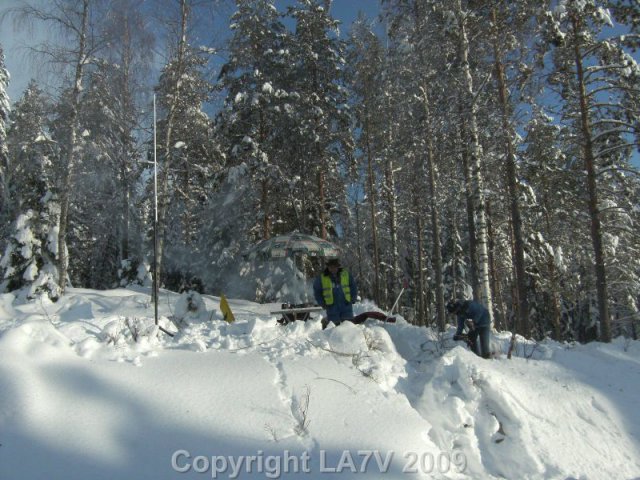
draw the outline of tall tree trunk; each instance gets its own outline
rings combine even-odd
[[[489,201],[486,202],[487,225],[489,260],[492,284],[492,291],[494,294],[494,298],[495,314],[494,323],[497,329],[500,329],[504,323],[504,305],[503,298],[500,287],[495,259],[495,236],[493,228],[491,210],[491,205]]]
[[[304,233],[308,233],[307,224],[308,213],[307,209],[310,202],[307,196],[310,189],[307,185],[308,177],[308,166],[306,161],[300,162],[301,182],[301,186],[299,190],[300,200],[301,205],[300,220],[299,218],[300,231]],[[295,148],[296,155],[299,159],[303,158],[302,150],[298,145]]]
[[[456,6],[458,18],[459,36],[459,55],[462,71],[464,105],[466,109],[468,142],[469,147],[471,174],[474,202],[476,225],[476,239],[478,251],[478,277],[482,301],[493,317],[493,309],[492,294],[490,285],[489,260],[487,242],[487,231],[481,163],[482,151],[478,135],[475,95],[469,60],[469,45],[464,16],[462,10],[461,0],[456,0]]]
[[[562,332],[561,329],[561,320],[562,316],[561,311],[561,305],[559,292],[559,288],[555,263],[553,258],[549,258],[549,269],[551,280],[552,311],[552,323],[554,331],[554,340],[561,341]]]
[[[391,296],[388,300],[393,303],[398,293],[399,279],[399,251],[398,251],[397,200],[395,190],[395,177],[393,169],[393,162],[388,155],[385,171],[385,191],[387,198],[388,205],[390,245],[390,260],[391,268],[389,280],[389,293]]]
[[[261,183],[261,207],[263,216],[262,233],[262,239],[269,239],[271,236],[271,219],[269,211],[269,184],[268,180],[262,180]]]
[[[129,226],[130,222],[129,207],[129,195],[128,172],[123,162],[121,165],[121,192],[122,224],[121,228],[122,230],[121,234],[120,251],[121,260],[127,259],[129,256]]]
[[[611,342],[611,333],[608,302],[607,284],[600,213],[598,203],[595,161],[593,150],[592,135],[589,117],[589,109],[586,91],[581,49],[581,21],[576,15],[572,15],[573,38],[577,80],[579,92],[582,146],[587,177],[587,189],[589,197],[589,211],[591,219],[591,234],[595,260],[596,287],[600,324],[600,340],[604,342]]]
[[[376,212],[377,208],[375,183],[373,165],[374,160],[371,145],[371,133],[369,128],[370,124],[368,112],[367,113],[367,124],[365,125],[367,138],[367,176],[369,195],[369,199],[371,218],[371,231],[373,251],[374,275],[374,298],[376,305],[380,305],[380,271],[379,248],[377,229],[377,217]]]
[[[552,308],[552,322],[554,330],[554,339],[560,342],[562,333],[561,328],[561,321],[562,317],[560,295],[560,287],[558,283],[558,275],[554,257],[550,257],[548,263],[549,273],[551,284]],[[547,238],[551,232],[551,221],[549,213],[549,209],[546,200],[544,200],[544,207]],[[548,191],[548,187],[544,187],[544,191]]]
[[[10,162],[6,139],[0,136],[0,191],[1,195],[0,202],[0,223],[6,218],[9,218],[7,214],[13,212],[11,195],[10,194],[10,185],[12,185]],[[3,59],[1,46],[0,48],[0,63]]]
[[[267,178],[261,181],[261,198],[260,207],[263,217],[263,223],[262,228],[263,232],[262,239],[268,239],[271,237],[272,223],[271,218],[270,197],[269,190],[270,184]],[[259,119],[259,139],[260,145],[265,145],[267,138],[267,128],[264,117],[264,113],[261,109],[259,112],[260,121]]]
[[[321,232],[320,235],[322,239],[327,239],[326,219],[325,204],[326,206],[325,190],[325,186],[324,173],[321,166],[321,168],[318,173],[319,206],[318,204],[319,211]]]
[[[458,230],[456,212],[454,208],[451,214],[451,222],[449,226],[450,230],[452,249],[452,286],[451,290],[453,298],[457,298],[459,295],[459,282],[458,278],[459,262],[459,257],[457,251],[457,246]]]
[[[357,197],[355,203],[356,230],[357,261],[358,265],[358,277],[362,283],[363,275],[362,263],[363,258],[362,253],[362,239],[361,230],[360,207],[360,203]]]
[[[58,236],[58,278],[61,294],[65,293],[68,268],[68,255],[66,239],[67,235],[68,219],[71,189],[72,170],[74,166],[77,137],[76,124],[80,100],[86,55],[89,14],[89,0],[83,0],[82,7],[82,23],[79,37],[78,54],[76,58],[74,82],[71,99],[69,122],[69,129],[67,143],[66,161],[63,169],[60,192],[60,222]]]
[[[371,231],[373,251],[374,283],[374,290],[373,295],[376,305],[380,305],[380,270],[379,247],[377,229],[377,217],[376,212],[377,208],[375,183],[373,165],[374,160],[371,145],[371,134],[369,128],[370,123],[368,120],[365,126],[367,138],[367,178],[371,219]]]
[[[446,320],[444,296],[443,266],[440,236],[441,235],[439,219],[438,196],[436,189],[434,159],[433,136],[431,130],[431,118],[429,100],[427,87],[425,84],[422,89],[424,107],[425,111],[426,127],[425,131],[427,147],[426,156],[427,189],[429,198],[431,216],[431,226],[433,239],[432,244],[432,259],[435,276],[435,288],[436,318],[438,327],[440,331],[444,331]]]
[[[524,254],[524,243],[522,222],[518,198],[517,178],[515,152],[513,143],[514,133],[509,118],[508,95],[503,61],[497,36],[494,36],[494,50],[496,77],[501,116],[503,137],[505,152],[505,178],[508,191],[511,218],[514,240],[514,255],[516,279],[516,286],[518,294],[518,304],[517,313],[519,332],[526,337],[530,336],[529,312]],[[497,15],[495,7],[492,11],[493,23],[497,26]]]
[[[440,331],[444,331],[446,320],[444,296],[443,265],[440,239],[441,235],[439,219],[440,213],[438,206],[438,193],[436,189],[432,124],[429,94],[429,79],[423,74],[421,90],[425,114],[425,126],[426,156],[425,160],[427,189],[429,199],[432,236],[432,261],[435,277],[435,288],[436,322]],[[417,32],[421,31],[425,23],[426,15],[421,2],[415,2],[414,7],[415,28]],[[423,49],[419,50],[421,66],[426,66],[428,62],[425,57]]]
[[[418,325],[426,325],[427,323],[425,313],[425,286],[424,261],[424,249],[423,242],[424,230],[423,217],[420,204],[416,196],[416,217],[417,239],[417,265],[418,273],[417,278],[418,282],[418,291],[416,297],[417,315]]]
[[[464,141],[466,137],[466,126],[463,119],[460,135],[459,144],[461,151],[462,164],[464,176],[467,225],[469,241],[470,275],[470,282],[472,289],[474,300],[480,300],[480,291],[478,279],[478,261],[476,236],[476,223],[474,213],[474,205],[472,181],[472,176],[467,146]]]

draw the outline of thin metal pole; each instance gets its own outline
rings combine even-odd
[[[154,126],[153,131],[154,157],[154,212],[153,235],[154,248],[153,250],[154,258],[153,267],[154,271],[153,276],[153,292],[155,325],[158,325],[158,276],[157,265],[158,261],[157,254],[157,234],[158,212],[157,181],[157,144],[156,121],[156,96],[154,93],[153,100],[153,122]]]

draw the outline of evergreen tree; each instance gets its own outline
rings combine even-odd
[[[183,90],[184,108],[180,107],[176,114],[178,121],[173,132],[174,143],[171,175],[173,187],[170,203],[166,218],[165,239],[168,243],[164,250],[167,274],[190,277],[201,260],[198,237],[203,234],[203,229],[208,220],[204,215],[204,211],[210,191],[211,181],[220,168],[222,156],[216,142],[212,123],[209,117],[203,110],[203,104],[210,94],[211,86],[202,76],[206,60],[201,53],[194,52],[192,67],[193,85],[187,87]],[[162,122],[159,129],[162,133]]]
[[[177,28],[171,32],[168,47],[170,53],[168,62],[164,66],[156,89],[158,104],[157,158],[158,162],[158,210],[156,268],[160,278],[164,276],[163,263],[165,259],[165,249],[173,243],[181,249],[191,241],[190,226],[193,218],[189,212],[185,213],[184,204],[185,198],[189,204],[194,194],[196,199],[200,192],[190,193],[189,178],[180,172],[196,172],[210,160],[203,158],[202,153],[211,150],[208,143],[202,143],[202,138],[208,138],[208,132],[203,133],[203,129],[209,129],[208,117],[202,110],[203,104],[209,97],[211,87],[204,77],[204,67],[211,52],[207,49],[197,49],[189,44],[189,28],[194,16],[192,1],[179,0],[177,18],[166,19],[170,25],[177,20]],[[177,237],[180,243],[174,242]]]
[[[53,189],[54,177],[53,165],[57,162],[58,147],[51,138],[49,131],[50,115],[52,106],[50,100],[33,79],[28,85],[23,95],[15,104],[11,116],[11,127],[8,133],[9,153],[11,164],[8,189],[11,208],[7,209],[11,214],[16,215],[29,209],[39,209],[40,200],[47,191]]]
[[[593,264],[601,341],[611,341],[610,306],[607,277],[606,240],[607,230],[610,220],[602,205],[602,188],[608,181],[600,174],[609,170],[615,171],[628,165],[630,146],[629,136],[637,138],[638,117],[640,113],[636,107],[640,98],[636,87],[640,76],[640,68],[627,49],[636,47],[628,44],[625,34],[606,35],[608,27],[615,26],[607,1],[591,0],[582,2],[572,1],[560,4],[546,15],[548,46],[552,53],[553,69],[549,78],[550,84],[558,88],[562,104],[562,120],[568,128],[574,147],[575,161],[582,165],[586,174],[585,181],[593,251]],[[640,7],[634,6],[636,14]]]
[[[575,263],[569,259],[577,259],[576,247],[588,241],[588,233],[578,220],[576,213],[580,208],[580,200],[577,194],[580,189],[579,181],[568,166],[569,162],[562,148],[561,128],[553,123],[553,119],[537,107],[526,128],[526,148],[523,154],[523,176],[536,198],[537,209],[532,209],[525,220],[528,230],[532,232],[528,241],[529,260],[527,270],[530,282],[528,295],[531,299],[533,334],[540,338],[550,333],[557,340],[578,339],[578,332],[574,328],[574,321],[566,312],[571,311],[570,302],[579,286],[575,283],[578,277]]]
[[[55,301],[61,295],[61,289],[57,282],[58,276],[56,264],[58,253],[57,235],[59,226],[59,206],[50,192],[48,192],[40,199],[41,205],[39,210],[28,209],[25,213],[19,215],[14,224],[14,231],[9,240],[8,244],[0,261],[0,268],[4,272],[0,286],[9,291],[25,289],[26,299],[32,299],[41,294],[45,294]]]
[[[259,213],[254,216],[256,223],[246,231],[237,233],[244,236],[251,235],[254,239],[268,238],[272,235],[273,225],[290,223],[287,218],[296,218],[279,205],[285,197],[287,182],[287,137],[292,109],[291,103],[296,93],[290,90],[290,64],[292,60],[286,32],[278,13],[271,0],[250,1],[236,0],[237,10],[231,18],[233,35],[229,42],[230,60],[221,69],[218,87],[226,92],[225,104],[217,119],[218,130],[225,148],[229,168],[245,164],[248,169],[247,180],[251,182],[253,188],[248,191],[250,201],[245,204],[246,208]]]
[[[2,285],[9,291],[25,288],[26,298],[33,298],[41,292],[56,300],[61,292],[57,279],[58,244],[57,239],[60,209],[55,193],[55,166],[60,156],[58,145],[50,137],[48,126],[48,111],[50,102],[33,80],[21,99],[17,101],[11,114],[12,123],[7,136],[11,161],[11,174],[9,188],[11,205],[12,225],[0,264],[0,269],[3,273]]]
[[[309,205],[302,228],[306,231],[325,238],[336,233],[333,215],[346,203],[343,179],[351,167],[353,144],[351,130],[351,117],[347,102],[346,89],[344,83],[344,44],[338,38],[338,22],[330,15],[330,0],[298,0],[297,4],[289,9],[289,14],[296,22],[292,51],[295,65],[296,123],[289,142],[297,149],[298,166],[291,165],[293,174],[300,176],[302,182],[296,191],[304,205]]]
[[[121,109],[112,83],[113,78],[109,73],[112,68],[109,64],[99,64],[88,76],[86,89],[78,117],[78,124],[81,129],[75,173],[77,178],[71,200],[69,241],[70,257],[70,276],[72,283],[94,288],[111,288],[117,283],[117,271],[120,266],[119,245],[119,234],[121,223],[121,210],[113,207],[119,205],[120,185],[118,181],[122,134],[122,128],[117,113]]]

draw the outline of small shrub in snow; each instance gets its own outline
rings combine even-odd
[[[130,342],[139,343],[145,338],[153,338],[157,337],[159,329],[155,324],[153,319],[148,318],[126,317],[121,317],[108,323],[98,335],[99,338],[108,345],[118,345]]]
[[[124,320],[126,325],[129,330],[134,341],[137,343],[140,337],[144,327],[139,320],[135,318],[132,319],[128,317]]]
[[[384,351],[385,344],[383,340],[380,336],[376,335],[370,330],[366,328],[363,333],[368,350]]]
[[[309,414],[309,410],[311,390],[309,386],[305,384],[305,390],[300,398],[296,397],[293,398],[292,411],[297,423],[294,428],[297,435],[302,436],[306,435],[308,432],[308,427],[310,423]]]
[[[109,322],[99,334],[98,337],[108,345],[112,344],[115,345],[119,344],[123,336],[123,321],[120,319]]]
[[[276,444],[279,440],[277,432],[275,428],[272,424],[269,423],[265,423],[264,428],[265,430],[273,440]]]

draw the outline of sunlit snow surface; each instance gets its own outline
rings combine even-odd
[[[171,316],[183,326],[173,339],[155,328],[148,290],[140,288],[103,291],[72,289],[59,302],[21,301],[8,293],[0,298],[0,480],[60,479],[318,478],[567,479],[628,479],[640,477],[640,343],[619,339],[610,344],[571,345],[548,342],[537,344],[518,342],[518,356],[484,361],[450,340],[451,330],[442,337],[398,319],[397,325],[371,322],[322,330],[317,319],[280,327],[271,313],[280,305],[229,300],[237,322],[226,324],[219,310],[219,298],[207,296],[189,302],[175,293],[160,292],[161,326],[175,332]],[[504,352],[510,334],[493,334],[494,349]],[[372,303],[356,304],[356,313],[376,309]]]

